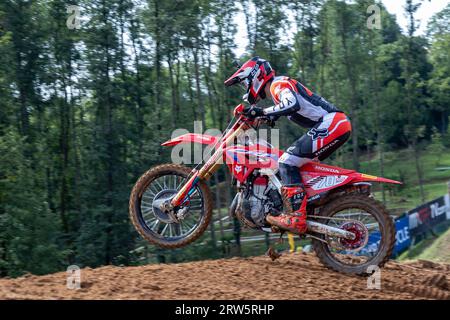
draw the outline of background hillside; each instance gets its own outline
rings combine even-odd
[[[448,263],[450,262],[450,230],[448,230],[444,233],[427,248],[417,256],[418,259],[431,260],[439,262],[443,262]]]
[[[147,245],[133,230],[127,215],[129,192],[139,176],[151,166],[170,161],[170,151],[159,146],[179,127],[193,131],[195,119],[206,128],[224,129],[230,119],[232,108],[242,100],[241,88],[224,88],[223,81],[234,72],[233,60],[244,61],[255,54],[268,59],[278,74],[294,77],[345,111],[353,122],[352,138],[327,161],[334,164],[403,181],[403,186],[376,190],[376,195],[397,213],[447,192],[445,182],[450,179],[450,132],[449,128],[450,102],[450,5],[429,20],[425,35],[417,35],[416,13],[421,1],[403,0],[403,12],[410,23],[404,32],[379,1],[381,28],[367,28],[368,8],[375,1],[299,0],[285,1],[242,0],[238,1],[206,0],[181,1],[137,0],[1,0],[0,5],[0,277],[15,277],[25,273],[44,274],[65,270],[67,266],[96,267],[113,264],[130,266],[156,262],[171,262],[229,257],[236,254],[253,255],[265,249],[265,240],[237,246],[230,241],[246,233],[233,221],[223,220],[234,191],[226,186],[230,178],[223,169],[209,182],[216,192],[215,221],[203,238],[190,247],[176,251],[163,251]],[[285,148],[305,131],[283,119],[279,122],[281,147]],[[243,28],[249,41],[244,55],[236,56],[235,49],[242,35],[237,32]],[[225,233],[226,228],[236,231]]]

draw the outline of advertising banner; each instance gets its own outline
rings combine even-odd
[[[414,236],[424,233],[434,226],[450,219],[450,196],[448,194],[426,203],[408,212],[403,216],[395,220],[396,236],[396,243],[394,248],[393,255],[395,256],[408,249]],[[375,254],[378,248],[381,236],[379,232],[370,233],[367,246],[358,254],[365,255],[371,255]]]
[[[446,194],[444,197],[444,200],[447,210],[446,216],[447,220],[450,220],[450,194]]]
[[[396,244],[394,250],[394,254],[398,254],[409,248],[411,241],[409,226],[409,216],[405,216],[401,218],[396,220]]]
[[[437,198],[437,199],[426,203],[412,210],[407,213],[409,217],[409,227],[411,236],[415,236],[424,233],[429,230],[434,226],[446,220],[448,215],[449,208],[448,203],[448,195]]]
[[[393,252],[394,256],[399,254],[408,248],[411,242],[411,239],[409,229],[409,219],[407,215],[395,221],[396,235],[396,243]],[[362,250],[361,250],[360,254],[365,255],[371,255],[375,254],[378,248],[381,237],[380,232],[373,232],[369,237],[367,246]]]

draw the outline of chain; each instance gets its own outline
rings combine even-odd
[[[326,219],[334,220],[345,221],[355,221],[356,219],[343,218],[333,217],[329,217],[313,215],[307,215],[307,218],[311,218]],[[359,221],[358,219],[357,221]]]
[[[321,238],[314,236],[310,234],[307,234],[306,237],[314,238],[315,239],[325,243],[327,244],[329,243],[325,240]]]
[[[306,237],[308,237],[313,238],[322,242],[326,244],[332,248],[335,249],[339,250],[346,249],[340,245],[332,240],[331,239],[329,240],[328,241],[318,237],[314,236],[310,234],[307,234]]]

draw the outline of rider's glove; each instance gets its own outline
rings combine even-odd
[[[243,111],[244,115],[250,118],[254,118],[265,115],[264,114],[263,109],[259,107],[253,106],[249,107],[245,107]]]

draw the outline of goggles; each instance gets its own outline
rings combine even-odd
[[[239,82],[240,86],[244,88],[247,92],[248,88],[249,90],[250,82],[248,78],[245,78],[245,79]]]

